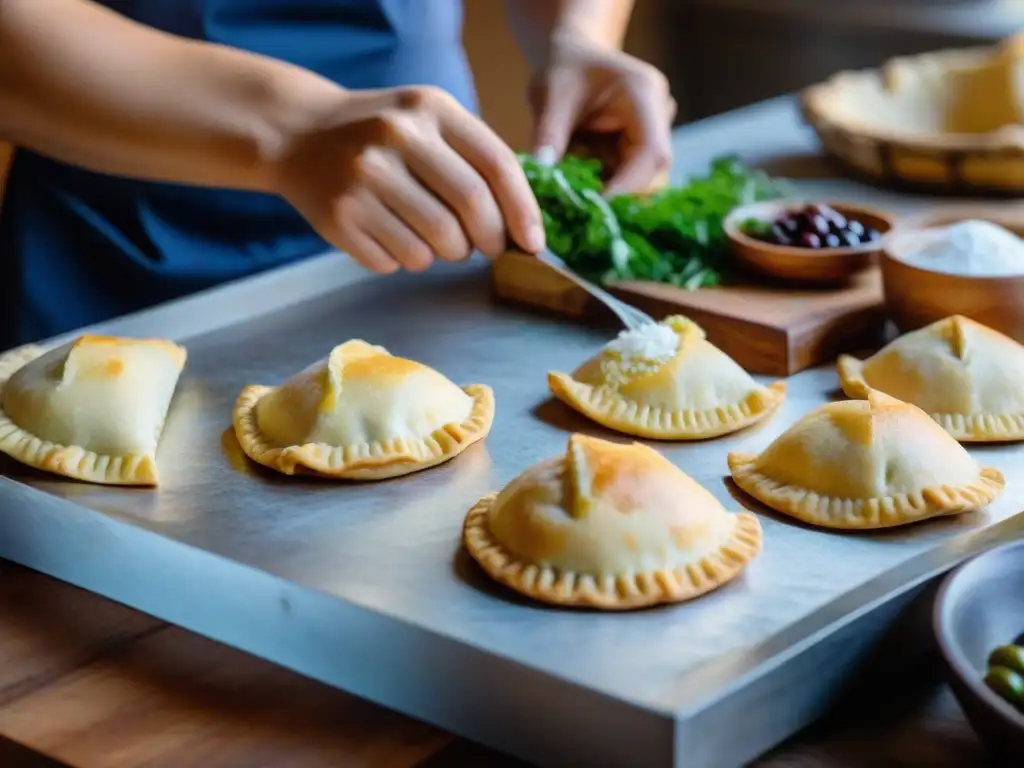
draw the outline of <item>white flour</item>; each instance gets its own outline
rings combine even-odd
[[[637,329],[623,331],[613,340],[606,345],[603,351],[602,369],[609,383],[622,384],[634,376],[655,371],[674,356],[679,344],[679,335],[665,324],[644,324]]]
[[[893,246],[893,253],[903,262],[920,269],[949,274],[980,277],[1000,277],[1024,275],[1024,241],[1012,232],[996,224],[981,220],[966,220],[946,227],[928,229],[903,236]]]

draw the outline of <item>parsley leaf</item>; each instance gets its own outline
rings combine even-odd
[[[707,175],[691,178],[682,186],[665,188],[649,196],[621,195],[606,201],[600,194],[603,187],[600,161],[570,155],[552,166],[543,165],[524,153],[518,157],[541,208],[549,247],[580,275],[598,283],[626,280],[648,280],[694,289],[718,284],[729,276],[729,246],[722,227],[723,218],[735,207],[752,202],[789,196],[788,184],[745,166],[737,157],[725,156],[712,160]]]

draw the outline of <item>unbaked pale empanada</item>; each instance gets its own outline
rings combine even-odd
[[[872,388],[920,407],[955,438],[963,442],[998,442],[1024,439],[1024,346],[996,331],[964,317],[952,316],[900,337],[863,362],[845,354],[838,359],[838,371],[844,392],[851,398],[864,398]]]
[[[155,453],[177,382],[186,361],[186,350],[168,340],[103,337],[88,334],[49,352],[38,346],[19,347],[0,357],[0,451],[27,465],[64,476],[100,484],[157,486],[158,478]]]
[[[775,510],[812,525],[841,529],[870,529],[896,526],[942,515],[950,515],[984,507],[997,498],[1004,488],[1004,477],[997,468],[980,468],[968,452],[920,409],[873,390],[863,400],[832,402],[806,414],[758,455],[732,451],[727,458],[732,478],[743,491]]]
[[[693,440],[711,438],[734,432],[764,419],[778,408],[785,396],[785,382],[779,381],[766,387],[759,384],[727,355],[706,340],[703,329],[683,316],[671,316],[656,324],[623,333],[570,375],[554,372],[548,374],[549,388],[556,397],[594,421],[612,430],[640,437],[667,440]]]
[[[759,554],[763,534],[756,516],[748,513],[729,514],[709,492],[652,448],[640,444],[622,445],[576,434],[570,437],[566,454],[542,461],[512,480],[500,493],[486,496],[469,511],[464,524],[464,543],[470,554],[492,578],[527,596],[547,603],[617,610],[688,600],[728,582]]]
[[[240,394],[233,413],[234,430],[244,451],[252,460],[288,475],[302,472],[334,478],[376,480],[408,474],[447,461],[487,435],[492,424],[495,407],[492,389],[483,385],[458,386],[428,366],[389,354],[384,348],[353,339],[334,348],[326,360],[316,362],[278,387],[248,386]]]

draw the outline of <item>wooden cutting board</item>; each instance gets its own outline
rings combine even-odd
[[[871,268],[853,278],[848,285],[817,289],[803,289],[762,283],[711,288],[691,291],[649,282],[621,283],[610,289],[613,294],[658,319],[671,314],[683,314],[703,327],[709,339],[751,373],[786,377],[806,368],[833,361],[838,354],[874,346],[881,342],[885,323],[881,277],[878,268]],[[493,290],[499,299],[525,304],[577,319],[597,318],[610,312],[572,282],[529,255],[509,251],[495,262],[492,274]]]

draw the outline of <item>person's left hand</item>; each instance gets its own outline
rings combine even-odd
[[[615,140],[615,157],[611,158],[611,175],[606,186],[606,194],[645,191],[666,175],[672,161],[671,128],[676,109],[666,77],[654,67],[621,51],[577,40],[556,42],[548,65],[531,80],[529,96],[535,119],[534,151],[560,158],[579,133],[603,134]]]

